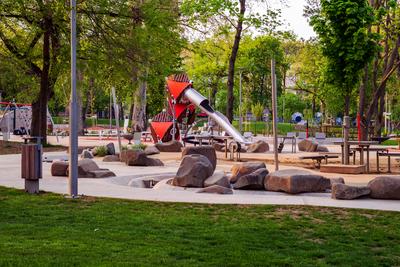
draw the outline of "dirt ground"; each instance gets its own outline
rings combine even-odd
[[[0,140],[0,155],[16,154],[20,154],[21,153],[21,149],[22,143],[20,142],[13,142]],[[44,147],[43,150],[45,152],[64,151],[66,150],[66,147],[60,146],[52,146],[48,147]]]

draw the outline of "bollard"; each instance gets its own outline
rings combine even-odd
[[[25,192],[32,194],[39,193],[39,181],[42,177],[42,147],[40,137],[30,137],[28,138],[24,138],[24,143],[22,146],[21,169],[21,178],[25,180]],[[28,143],[28,141],[34,141],[37,143]]]
[[[349,116],[344,116],[343,130],[344,134],[344,144],[343,142],[344,148],[344,163],[345,165],[349,165],[349,148],[350,148],[348,144],[349,138],[350,123],[350,119]]]

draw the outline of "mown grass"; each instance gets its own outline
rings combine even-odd
[[[47,193],[31,196],[17,190],[0,187],[0,266],[330,266],[400,266],[400,213],[375,211],[309,207],[275,206],[219,205],[160,203],[86,197],[76,200],[66,199],[59,195]]]
[[[389,140],[391,139],[387,140],[383,142],[382,141],[382,145],[391,146],[396,146],[400,143],[399,142],[395,140]]]

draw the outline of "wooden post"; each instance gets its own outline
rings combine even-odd
[[[275,61],[273,58],[271,61],[271,71],[272,91],[272,101],[273,127],[274,147],[274,153],[275,171],[278,171],[279,169],[278,147],[278,143],[277,122],[277,88],[275,70]]]
[[[350,121],[350,120],[349,116],[344,116],[344,121],[343,125],[344,129],[344,163],[345,165],[349,165],[349,147],[348,143],[349,139]]]

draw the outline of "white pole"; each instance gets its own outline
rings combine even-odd
[[[117,104],[116,93],[115,94],[115,89],[116,88],[112,87],[112,93],[114,105],[114,109],[116,122],[117,134],[118,143],[119,151],[119,156],[121,157],[122,148],[121,141],[120,133],[119,128],[119,108]]]
[[[275,171],[279,170],[278,146],[277,123],[277,88],[275,70],[275,59],[271,59],[271,72],[272,92],[272,99],[273,127],[274,147],[274,153]]]
[[[69,124],[70,132],[69,138],[70,143],[69,152],[70,150],[69,159],[69,195],[74,198],[78,196],[78,167],[77,169],[78,161],[78,107],[77,103],[76,80],[76,15],[76,0],[70,0],[70,5],[71,9],[70,13],[71,17],[70,19],[71,21],[71,89],[70,112],[70,126]]]
[[[243,124],[242,111],[242,70],[240,71],[240,75],[239,92],[239,132],[242,133],[243,133],[242,124]],[[256,133],[255,134],[256,136]]]

